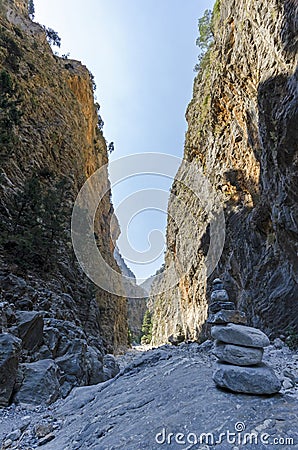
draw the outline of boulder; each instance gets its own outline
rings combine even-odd
[[[119,369],[114,360],[112,355],[107,357],[105,361],[105,369],[104,366],[102,351],[102,341],[94,336],[89,336],[88,341],[86,335],[81,328],[70,322],[50,318],[45,320],[44,339],[45,344],[60,369],[63,379],[60,391],[63,397],[67,396],[74,386],[80,386],[97,384],[115,376]],[[39,356],[43,357],[40,349]],[[43,352],[46,357],[46,348]]]
[[[246,366],[259,364],[262,360],[263,353],[263,349],[259,348],[239,346],[238,345],[228,344],[218,341],[216,341],[215,346],[213,350],[213,354],[221,361],[227,362],[231,364],[242,366]]]
[[[31,351],[38,349],[41,345],[43,341],[43,331],[44,323],[42,314],[40,312],[32,311],[16,311],[16,321],[18,332],[19,337],[22,339],[23,347],[28,350]]]
[[[57,355],[57,351],[60,339],[62,338],[61,334],[57,328],[45,326],[43,336],[44,342],[51,353],[52,353],[52,357],[55,358]]]
[[[237,324],[230,323],[226,325],[214,325],[211,330],[211,334],[213,338],[224,342],[239,345],[251,347],[256,347],[260,348],[268,346],[270,343],[269,338],[261,331],[255,328]]]
[[[119,373],[120,369],[118,364],[115,358],[112,354],[108,354],[104,356],[103,361],[104,366],[103,370],[104,376],[104,381],[106,381],[112,378],[113,378]]]
[[[31,311],[33,308],[33,303],[27,295],[24,295],[22,298],[18,299],[15,301],[15,305],[16,309],[21,310],[26,310]]]
[[[14,305],[7,302],[0,302],[0,332],[1,332],[5,333],[14,323],[15,322],[15,318]]]
[[[88,372],[88,385],[92,385],[105,381],[103,369],[103,357],[101,353],[98,349],[88,346],[87,349],[86,356],[86,360]]]
[[[60,369],[63,373],[65,380],[75,386],[83,385],[87,384],[87,376],[86,357],[87,345],[85,340],[79,339],[74,339],[73,342],[69,342],[69,346],[66,353],[62,356],[55,359],[56,364],[58,365]]]
[[[18,369],[19,358],[21,350],[21,340],[16,337],[8,333],[0,334],[0,407],[8,406],[12,394],[16,379],[17,375]]]
[[[273,370],[263,363],[252,367],[244,367],[222,363],[217,363],[217,368],[213,375],[213,379],[217,386],[228,389],[235,392],[241,393],[263,395],[267,395],[277,393],[281,388],[281,383],[276,376]]]
[[[32,404],[36,405],[43,404],[50,404],[57,400],[59,396],[60,385],[59,381],[60,377],[59,369],[52,359],[46,359],[31,363],[22,364],[23,379],[21,387],[14,397],[14,401],[17,403]]]
[[[19,293],[19,291],[23,292],[26,289],[27,285],[26,281],[22,278],[12,274],[10,274],[5,277],[1,279],[1,287],[5,293],[5,291],[10,291],[14,292]]]
[[[245,313],[241,312],[237,310],[221,310],[213,314],[211,314],[208,318],[207,323],[214,324],[224,324],[229,323],[242,324],[246,324],[247,321]]]
[[[173,334],[168,337],[168,343],[169,341],[172,345],[176,346],[185,341],[185,336],[181,334],[182,335],[177,334]]]
[[[172,343],[171,344],[176,346],[185,341],[185,334],[183,329],[181,325],[176,325],[176,329],[174,333],[168,337],[168,342]]]

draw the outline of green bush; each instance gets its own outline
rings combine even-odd
[[[48,171],[46,180],[43,171],[43,175],[39,174],[34,175],[26,180],[23,187],[14,198],[10,206],[12,213],[12,225],[1,238],[3,248],[7,251],[10,260],[24,269],[35,268],[43,272],[51,269],[55,266],[58,259],[61,243],[66,241],[67,236],[65,230],[66,224],[70,215],[67,196],[68,196],[68,184],[65,178],[56,181]]]
[[[142,329],[142,333],[141,342],[143,344],[150,344],[150,343],[152,339],[152,316],[149,310],[146,310],[143,321]]]

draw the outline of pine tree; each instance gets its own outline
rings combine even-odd
[[[34,2],[33,0],[29,0],[28,3],[28,14],[31,20],[34,20],[35,14],[35,9]]]
[[[15,126],[19,125],[22,115],[20,108],[20,105],[22,101],[20,96],[16,89],[15,84],[10,74],[3,69],[0,73],[0,163],[1,163],[7,160],[13,150],[14,146],[17,145],[17,138],[15,134]]]
[[[194,70],[198,72],[201,68],[204,69],[209,64],[210,50],[213,44],[214,40],[213,27],[212,23],[213,19],[213,14],[211,10],[205,10],[204,14],[198,21],[198,26],[199,36],[196,41],[196,45],[201,49],[201,53],[198,57],[198,62],[195,66]],[[216,3],[218,6],[218,1]]]
[[[60,244],[66,240],[65,225],[70,214],[69,207],[66,196],[68,195],[68,185],[66,180],[62,179],[55,182],[53,178],[49,180],[41,180],[41,174],[33,176],[25,182],[23,187],[15,197],[12,207],[13,214],[13,226],[4,243],[5,248],[10,251],[10,257],[18,264],[25,269],[34,267],[44,271],[49,270],[55,266],[58,258]]]
[[[56,31],[50,28],[43,26],[44,29],[46,34],[47,40],[48,41],[50,45],[57,46],[60,48],[61,44],[61,39]]]
[[[142,334],[141,343],[146,344],[150,344],[150,343],[152,339],[152,318],[151,314],[149,310],[146,310],[143,321],[142,330]]]

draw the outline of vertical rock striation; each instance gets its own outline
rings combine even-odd
[[[209,241],[209,231],[204,220],[204,214],[197,211],[198,235],[200,249],[189,273],[184,276],[177,287],[154,298],[155,306],[153,337],[154,344],[165,342],[177,326],[182,327],[187,338],[198,339],[206,316],[207,304],[206,295],[210,290],[209,283],[217,276],[223,278],[230,293],[231,300],[246,313],[250,325],[261,328],[268,333],[279,333],[290,327],[297,328],[298,301],[297,228],[298,219],[297,208],[297,122],[298,118],[297,57],[298,6],[296,1],[267,0],[261,3],[250,0],[224,0],[216,2],[213,13],[214,42],[194,82],[193,97],[187,109],[188,130],[186,136],[184,156],[188,161],[195,161],[216,190],[224,204],[226,223],[226,238],[224,250],[216,270],[208,281],[199,276]],[[176,239],[177,230],[169,218],[167,230],[166,268],[184,244]],[[174,203],[174,197],[182,194],[181,186],[174,182],[169,204],[169,211]],[[171,283],[166,274],[159,287],[165,288]],[[190,207],[195,205],[190,198]],[[187,233],[186,227],[180,234]]]

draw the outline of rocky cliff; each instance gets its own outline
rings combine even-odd
[[[106,352],[117,352],[127,345],[126,300],[101,290],[89,282],[77,263],[71,247],[70,226],[72,206],[77,193],[87,178],[100,167],[108,163],[106,143],[98,124],[98,107],[94,103],[92,77],[87,68],[77,61],[59,58],[54,55],[47,41],[44,28],[28,19],[27,1],[15,0],[0,0],[0,161],[1,165],[0,186],[0,298],[3,330],[12,333],[23,341],[13,343],[18,350],[20,345],[24,347],[24,339],[36,341],[36,345],[22,349],[21,360],[24,369],[20,379],[26,379],[26,374],[33,370],[29,363],[38,364],[43,360],[50,361],[44,371],[57,374],[64,395],[75,384],[91,384],[109,377],[103,357]],[[114,245],[110,237],[110,221],[113,210],[109,191],[99,206],[95,221],[95,233],[98,245],[104,258],[110,266],[119,271],[113,256]],[[35,336],[29,334],[36,331]]]
[[[166,290],[171,283],[167,271],[157,288],[166,292],[154,297],[155,307],[153,334],[153,344],[165,343],[171,333],[180,333],[187,339],[199,339],[206,317],[211,281],[219,276],[224,280],[232,301],[247,314],[250,324],[273,334],[283,333],[292,327],[297,332],[298,299],[297,230],[298,217],[297,208],[297,148],[298,128],[297,53],[298,5],[295,0],[268,0],[261,2],[250,0],[218,0],[215,5],[212,20],[213,41],[194,82],[193,96],[186,113],[188,123],[184,154],[185,160],[195,162],[216,191],[224,206],[226,226],[226,238],[223,253],[215,271],[208,279],[200,275],[210,238],[210,231],[205,222],[205,213],[199,211],[192,196],[185,197],[185,201],[192,210],[196,210],[199,250],[190,271],[181,277],[178,285],[170,290]],[[168,218],[166,268],[174,261],[185,243],[188,232],[187,223],[182,221],[182,231]],[[185,195],[180,183],[175,181],[169,203],[169,212],[175,205],[175,198]],[[176,211],[176,216],[183,216],[183,211]],[[177,238],[178,232],[182,239]]]

